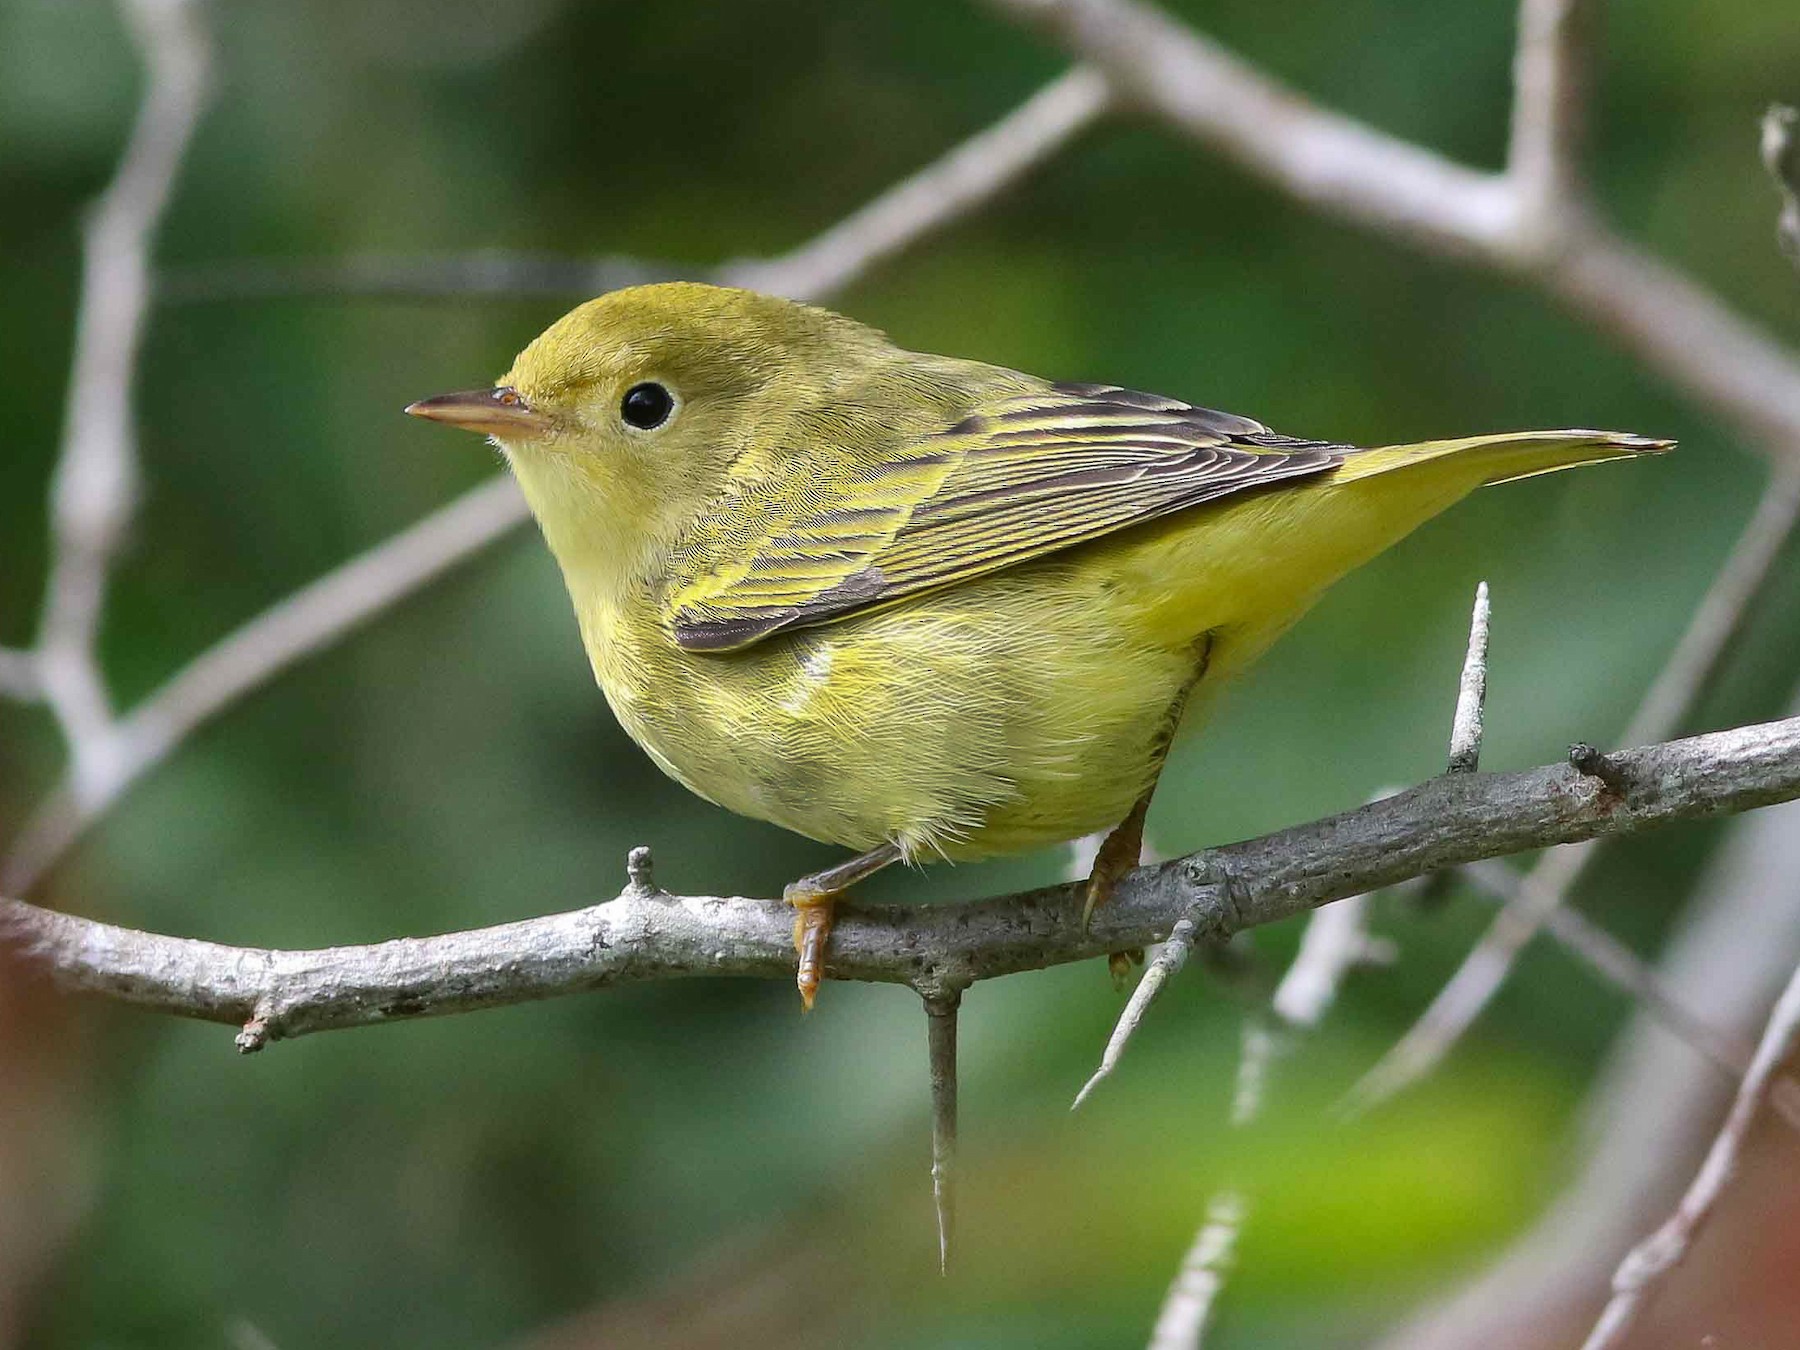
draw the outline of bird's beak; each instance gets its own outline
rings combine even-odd
[[[540,438],[551,429],[552,422],[545,414],[533,409],[515,389],[506,385],[492,388],[455,392],[419,400],[407,406],[405,413],[505,440]]]

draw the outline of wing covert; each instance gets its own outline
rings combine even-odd
[[[1284,437],[1249,419],[1110,385],[1058,384],[1040,392],[1006,399],[934,435],[924,437],[857,475],[841,501],[823,503],[770,529],[737,565],[705,576],[672,599],[673,634],[684,649],[722,651],[743,647],[781,629],[820,624],[1047,555],[1129,526],[1275,482],[1322,473],[1340,464],[1348,447]]]

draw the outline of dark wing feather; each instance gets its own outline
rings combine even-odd
[[[1117,530],[1252,488],[1327,471],[1342,463],[1345,446],[1283,437],[1248,419],[1112,386],[1062,383],[1041,394],[1011,398],[915,444],[857,478],[851,495],[855,505],[822,505],[768,533],[740,564],[707,574],[673,598],[672,626],[679,645],[699,651],[743,647],[779,629],[819,624],[1049,554]]]

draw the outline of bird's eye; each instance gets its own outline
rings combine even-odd
[[[666,422],[673,410],[674,401],[668,390],[659,383],[645,382],[633,386],[625,394],[621,403],[621,416],[627,424],[640,430],[653,430]]]

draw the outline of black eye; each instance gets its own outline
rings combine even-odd
[[[650,430],[661,426],[671,414],[674,404],[672,396],[662,385],[650,382],[636,384],[625,393],[621,405],[621,415],[626,424],[642,430]]]

